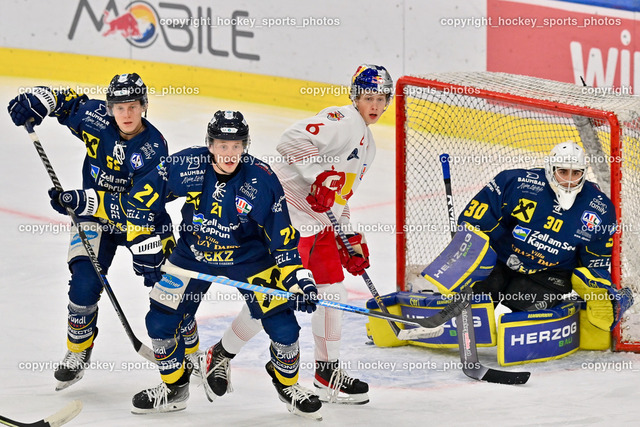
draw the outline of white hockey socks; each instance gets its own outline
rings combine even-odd
[[[312,317],[312,330],[315,342],[315,348],[314,355],[316,361],[334,361],[339,359],[343,312],[339,310],[318,306]],[[327,285],[317,285],[320,298],[337,302],[343,302],[348,300],[348,294],[343,282]]]
[[[250,340],[263,329],[260,321],[251,317],[248,306],[245,304],[230,326],[224,333],[222,339],[223,348],[228,352],[232,354],[238,354],[244,346]]]

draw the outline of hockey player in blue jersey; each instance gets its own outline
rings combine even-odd
[[[562,303],[562,297],[574,289],[586,300],[589,319],[594,325],[607,330],[612,329],[633,300],[629,289],[618,290],[612,285],[609,271],[612,249],[612,236],[617,230],[616,215],[612,201],[585,177],[587,165],[584,150],[576,143],[568,141],[556,146],[545,160],[545,168],[507,170],[500,173],[475,196],[460,215],[459,222],[467,222],[487,234],[499,260],[488,278],[474,285],[474,293],[489,293],[495,303],[501,302],[513,311],[528,311],[546,309]],[[596,297],[596,293],[604,293],[606,298]]]
[[[85,209],[76,211],[82,228],[88,236],[103,271],[108,272],[118,246],[127,246],[132,253],[134,273],[144,276],[144,285],[151,286],[161,278],[160,266],[164,260],[164,251],[169,252],[175,244],[169,217],[165,211],[159,211],[153,222],[165,231],[152,239],[163,241],[152,251],[140,250],[150,243],[145,236],[128,242],[126,233],[114,225],[91,216],[96,215],[105,218],[106,214],[97,211],[97,191],[127,192],[138,179],[156,166],[167,154],[167,144],[161,133],[143,117],[148,105],[147,87],[136,73],[115,75],[107,88],[107,102],[91,99],[70,89],[57,91],[47,87],[36,87],[10,101],[8,111],[15,124],[20,126],[31,120],[37,126],[47,116],[56,117],[60,124],[67,126],[75,136],[84,142],[86,153],[82,169]],[[68,259],[70,269],[67,342],[68,352],[55,372],[55,378],[59,381],[57,391],[67,387],[82,379],[85,366],[89,363],[97,330],[98,301],[102,291],[101,285],[76,231],[72,230]],[[192,318],[184,332],[192,338],[190,348],[194,353],[198,346],[195,322]],[[58,201],[58,192],[51,188],[52,205],[59,213],[66,214],[66,210]]]
[[[185,196],[177,245],[166,263],[168,269],[180,268],[284,290],[299,291],[294,301],[267,297],[259,293],[242,291],[252,316],[260,321],[271,340],[270,359],[266,368],[280,397],[294,413],[316,419],[322,402],[317,397],[298,384],[299,350],[298,339],[299,327],[292,308],[313,312],[317,293],[312,274],[302,266],[297,247],[299,236],[291,224],[282,186],[270,167],[247,153],[249,142],[249,128],[240,112],[217,111],[208,126],[206,139],[207,147],[195,147],[183,150],[169,157],[154,170],[136,183],[125,200],[117,194],[100,194],[100,208],[107,212],[131,205],[128,228],[131,232],[147,228],[148,218],[163,210],[166,202]],[[183,366],[184,343],[177,332],[185,316],[194,315],[211,283],[172,273],[164,275],[150,292],[151,306],[146,321],[163,382],[158,386],[134,395],[132,411],[138,414],[175,411],[185,408],[188,397],[188,377]],[[204,384],[207,397],[211,400],[227,391],[230,359],[234,357],[219,343],[209,349],[203,362]],[[74,198],[82,199],[82,192],[70,191]],[[84,208],[73,204],[75,210]]]

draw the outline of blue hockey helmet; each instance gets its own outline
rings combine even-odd
[[[147,87],[137,73],[125,73],[113,77],[107,89],[106,98],[107,106],[110,110],[115,103],[123,103],[135,101],[140,101],[141,105],[146,106],[148,102],[147,91]]]
[[[390,103],[393,96],[393,80],[385,67],[376,65],[364,64],[358,67],[351,80],[350,98],[354,103],[361,94],[366,93],[374,93],[385,94],[387,98],[387,105]]]
[[[241,112],[237,111],[225,111],[219,110],[214,115],[207,127],[207,134],[205,140],[207,145],[211,145],[215,139],[232,141],[239,140],[243,141],[243,145],[246,152],[250,143],[249,132],[249,127]]]

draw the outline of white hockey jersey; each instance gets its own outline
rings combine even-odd
[[[330,107],[323,110],[315,116],[297,122],[284,132],[277,147],[282,159],[272,165],[283,186],[290,212],[292,223],[303,237],[314,235],[331,224],[326,214],[314,212],[306,200],[312,185],[319,174],[326,170],[333,170],[345,175],[345,183],[340,193],[336,194],[336,198],[332,211],[341,224],[348,224],[349,220],[348,200],[356,190],[365,173],[373,162],[376,150],[374,139],[367,125],[357,110],[351,105],[340,107]]]

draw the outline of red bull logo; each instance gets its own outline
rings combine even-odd
[[[156,12],[150,5],[145,2],[132,2],[126,7],[126,12],[110,19],[110,14],[108,10],[104,10],[103,21],[107,29],[102,35],[106,37],[112,35],[119,34],[135,47],[145,47],[151,45],[156,39],[158,35],[158,18]]]

